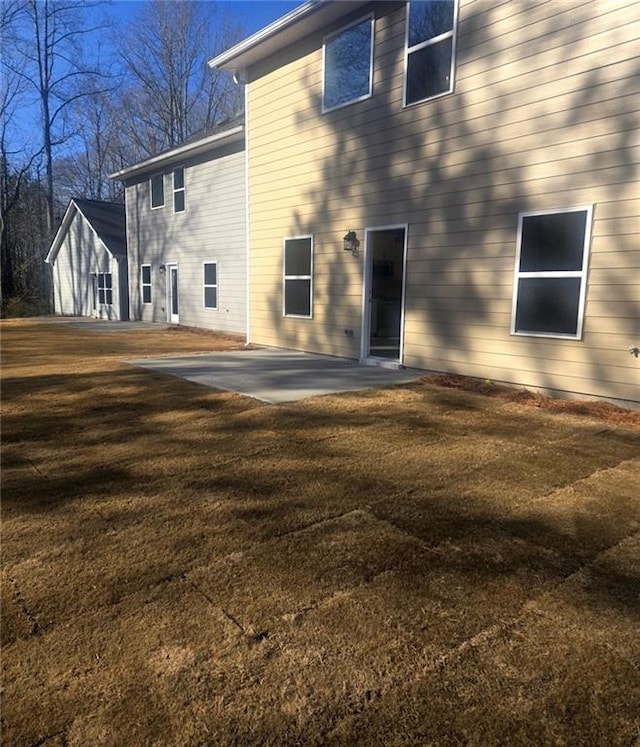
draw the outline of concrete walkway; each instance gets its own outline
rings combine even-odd
[[[175,357],[134,359],[126,362],[133,365],[179,377],[208,387],[235,392],[274,404],[293,401],[313,396],[406,383],[425,375],[425,372],[409,369],[394,369],[363,365],[343,359],[277,349],[250,350]]]

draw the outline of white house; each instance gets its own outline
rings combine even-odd
[[[54,313],[61,315],[88,316],[113,320],[127,320],[129,316],[128,273],[125,228],[125,210],[122,204],[74,198],[70,202],[45,259],[52,267],[54,295]]]

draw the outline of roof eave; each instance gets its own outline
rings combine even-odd
[[[227,50],[208,61],[209,67],[229,70],[233,71],[242,69],[242,65],[236,66],[229,64],[244,53],[278,34],[312,12],[318,6],[327,0],[307,0],[309,1],[287,13]]]
[[[328,0],[308,0],[308,1],[207,62],[210,67],[236,73],[244,71],[254,63],[328,25],[337,19],[355,10],[360,6],[366,5],[368,0],[343,0],[339,3]]]
[[[122,180],[148,171],[152,171],[158,167],[172,162],[176,162],[187,156],[192,156],[208,150],[213,146],[217,147],[227,142],[234,142],[240,139],[244,133],[244,125],[238,125],[237,127],[217,133],[202,139],[176,147],[109,175],[108,178],[112,180]]]

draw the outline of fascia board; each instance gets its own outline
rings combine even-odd
[[[76,212],[78,212],[78,207],[73,199],[71,199],[68,205],[60,225],[53,239],[49,250],[45,258],[45,263],[50,264],[54,263],[65,236],[68,231]]]

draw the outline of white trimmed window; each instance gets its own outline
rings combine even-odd
[[[151,206],[152,209],[160,208],[164,206],[164,174],[158,174],[151,177],[150,182]]]
[[[173,191],[174,213],[183,212],[186,206],[185,199],[185,176],[184,167],[178,167],[173,170]]]
[[[143,264],[141,267],[140,275],[141,291],[142,304],[150,304],[152,301],[152,282],[151,265]]]
[[[203,264],[204,307],[208,309],[218,309],[218,287],[217,266],[217,262],[208,262]]]
[[[324,42],[323,51],[323,113],[368,98],[372,95],[373,37],[374,22],[373,17],[369,16],[350,25],[327,37]]]
[[[312,236],[303,236],[284,239],[283,274],[283,312],[284,316],[311,318],[312,314],[312,287],[313,243]]]
[[[589,247],[591,231],[592,206],[561,210],[523,213],[519,215],[511,332],[515,334],[550,337],[565,337],[579,339],[582,335]]]
[[[98,303],[106,305],[112,305],[113,301],[112,294],[112,273],[97,273]]]
[[[407,18],[404,104],[409,105],[449,93],[453,91],[455,57],[455,31],[457,20],[457,0],[411,0],[407,6]]]

